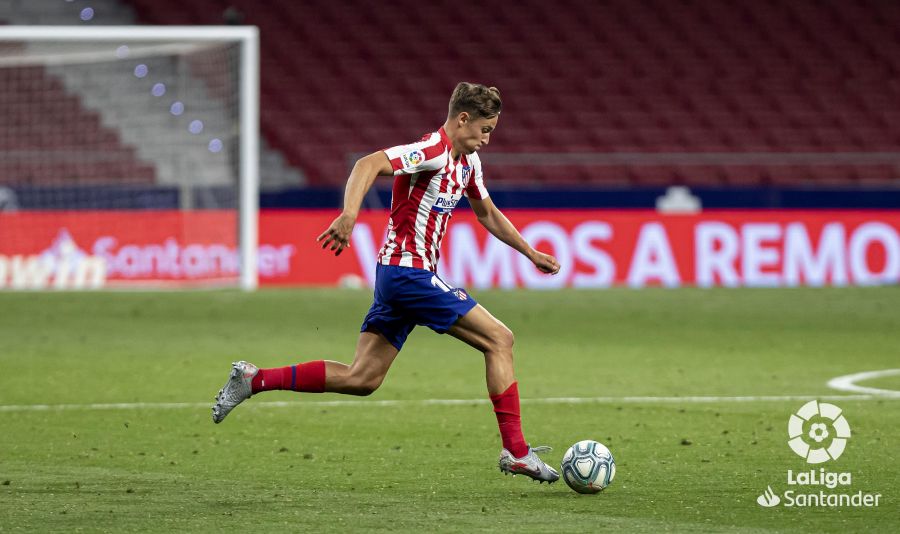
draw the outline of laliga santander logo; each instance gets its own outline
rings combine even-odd
[[[784,507],[853,507],[870,508],[879,506],[882,494],[852,489],[852,472],[834,472],[821,467],[817,470],[794,472],[793,468],[787,470],[786,482],[789,488],[779,495],[770,486],[755,499],[758,505],[770,509],[782,503]],[[799,456],[803,457],[808,464],[818,464],[839,458],[842,454],[851,435],[850,426],[838,406],[813,400],[806,403],[796,413],[791,415],[788,424],[789,446]]]
[[[408,165],[406,165],[411,167],[419,165],[425,160],[424,153],[419,150],[414,150],[404,156],[404,160],[405,158]]]
[[[757,498],[757,502],[760,506],[767,507],[773,507],[777,505],[781,502],[781,498],[772,490],[771,486],[767,486],[767,490],[761,495]]]
[[[850,427],[840,408],[832,404],[826,403],[819,403],[814,400],[802,406],[796,413],[791,415],[788,424],[789,446],[796,454],[806,459],[808,464],[817,464],[836,459],[841,456],[851,435]]]

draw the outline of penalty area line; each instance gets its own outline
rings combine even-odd
[[[762,396],[626,396],[523,398],[521,404],[625,404],[734,403],[800,401],[817,400],[841,400],[860,401],[883,400],[900,400],[900,395],[870,394],[852,394],[848,395],[784,395]],[[334,407],[394,407],[449,406],[490,404],[489,399],[421,399],[419,400],[343,400],[309,401],[268,401],[250,402],[246,406],[250,408],[311,408]],[[132,403],[41,404],[21,405],[0,405],[0,413],[21,412],[129,410],[155,410],[212,408],[212,402],[138,402]]]
[[[838,391],[844,391],[859,394],[872,394],[884,397],[900,397],[900,391],[890,390],[870,387],[858,386],[856,382],[890,376],[895,376],[900,375],[900,369],[887,369],[881,370],[863,372],[836,377],[828,381],[827,386]]]

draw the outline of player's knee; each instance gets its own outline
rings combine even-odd
[[[505,325],[499,324],[492,334],[491,339],[494,350],[500,352],[510,352],[512,349],[515,341],[515,337],[512,331],[507,327]]]
[[[379,388],[383,381],[383,377],[369,376],[368,377],[362,376],[363,377],[358,377],[353,381],[352,388],[355,395],[362,396],[368,396],[374,393]]]
[[[502,346],[507,349],[512,349],[515,342],[515,337],[513,332],[507,327],[504,324],[500,330],[500,334],[501,342]]]
[[[358,391],[358,396],[369,396],[375,392],[380,386],[380,381],[378,382],[367,382],[361,385]]]

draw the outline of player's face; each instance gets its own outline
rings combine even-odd
[[[499,116],[488,118],[474,118],[464,111],[458,117],[458,131],[457,146],[460,152],[467,154],[474,153],[489,144],[491,134],[496,127],[498,122]]]

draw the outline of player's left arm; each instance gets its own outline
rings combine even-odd
[[[555,274],[560,270],[560,266],[556,258],[551,255],[540,252],[529,245],[515,227],[495,205],[489,196],[479,199],[469,195],[469,202],[479,221],[489,232],[500,240],[527,257],[540,271],[550,274]]]

